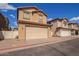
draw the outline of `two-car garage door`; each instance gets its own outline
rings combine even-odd
[[[60,31],[60,35],[63,36],[71,36],[71,34],[70,30],[62,29]]]
[[[26,40],[33,39],[40,39],[47,38],[47,28],[39,27],[32,27],[28,26],[30,27],[26,27]]]

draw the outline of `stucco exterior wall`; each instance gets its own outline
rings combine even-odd
[[[61,31],[59,29],[58,32],[57,30],[55,34],[58,36],[62,36],[60,34]]]
[[[58,24],[57,27],[62,27],[62,22],[61,21],[57,21]]]
[[[0,31],[0,39],[17,39],[18,35],[18,31]]]
[[[65,20],[59,21],[61,20],[57,20],[58,26],[59,27],[68,28],[68,24],[67,20],[63,19]]]
[[[69,28],[77,30],[79,29],[78,24],[70,23],[69,26]]]
[[[27,9],[29,10],[25,9],[23,10],[19,10],[18,13],[19,11],[18,16],[18,20],[30,21],[39,23],[38,19],[39,15],[40,15],[44,16],[42,18],[42,23],[44,24],[48,23],[46,21],[46,17],[43,13],[39,12],[32,14],[32,11],[37,11],[34,9]],[[24,18],[24,11],[29,11],[30,13],[30,19],[29,20],[25,19]]]
[[[19,24],[18,30],[19,34],[19,40],[25,40],[26,39],[25,34],[26,36],[26,32],[25,25],[23,24]]]
[[[52,31],[51,27],[48,27],[48,38],[52,37],[53,34]]]
[[[63,19],[65,20],[59,20],[53,21],[50,23],[54,25],[52,26],[59,27],[68,28],[68,24],[67,20]]]
[[[38,22],[37,18],[38,20],[38,14],[36,13],[32,15],[32,22]]]

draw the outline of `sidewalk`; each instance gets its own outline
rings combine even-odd
[[[47,39],[33,40],[26,40],[25,42],[21,42],[17,39],[12,40],[14,39],[10,40],[6,40],[0,41],[0,53],[3,53],[11,51],[23,49],[27,48],[31,48],[34,47],[48,44],[52,44],[56,43],[70,40],[75,40],[73,39],[79,38],[79,36],[73,36],[71,37],[54,37]]]

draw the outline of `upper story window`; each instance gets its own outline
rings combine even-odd
[[[67,24],[64,20],[64,26],[67,26]]]
[[[24,13],[24,19],[30,20],[30,12],[26,11]]]
[[[71,28],[71,25],[68,24],[68,27]]]
[[[41,15],[38,16],[38,21],[41,22],[43,21],[43,16]]]

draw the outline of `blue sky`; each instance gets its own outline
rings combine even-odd
[[[32,3],[7,3],[9,4],[5,3],[7,4],[0,4],[0,8],[3,14],[8,17],[10,22],[10,26],[15,27],[17,26],[16,21],[16,16],[17,18],[16,13],[16,9],[17,7],[28,6],[36,6],[40,9],[44,11],[48,16],[47,19],[50,20],[52,18],[60,18],[67,17],[70,21],[77,22],[79,23],[79,4],[75,3],[76,4],[70,3],[71,4],[65,3],[67,4],[63,3],[56,3],[58,4],[54,3],[42,3],[44,4],[36,3],[38,4]]]

